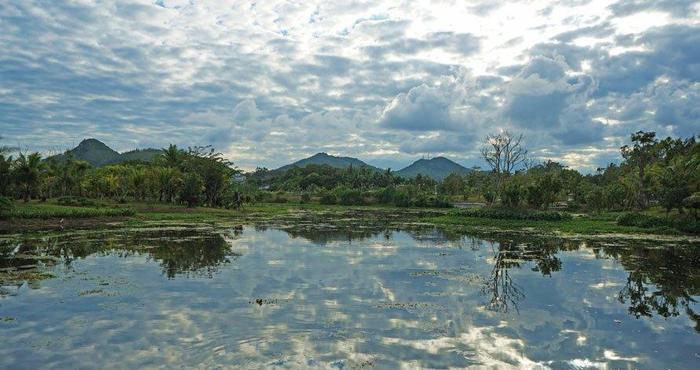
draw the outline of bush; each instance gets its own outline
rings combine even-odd
[[[3,196],[0,196],[0,214],[5,213],[3,212],[9,211],[13,209],[14,205],[11,199],[8,198]]]
[[[70,206],[93,206],[97,205],[95,201],[84,197],[78,196],[63,196],[56,199],[56,202],[61,205]]]
[[[300,199],[301,203],[309,203],[311,200],[311,196],[307,193],[303,193]]]
[[[550,211],[539,211],[519,210],[503,208],[475,208],[469,209],[461,210],[459,214],[464,216],[471,217],[496,219],[513,220],[546,221],[558,221],[571,220],[572,216],[569,214],[564,212]]]
[[[330,205],[336,204],[337,202],[336,196],[334,194],[327,192],[322,192],[320,198],[320,202],[321,204]]]
[[[278,196],[271,200],[272,203],[287,203],[288,201],[288,199],[286,197]]]
[[[696,234],[700,233],[700,223],[693,217],[685,215],[678,216],[674,218],[668,218],[660,217],[633,212],[629,213],[626,213],[618,217],[617,224],[623,226],[629,226],[649,229],[652,228],[669,228],[678,230],[684,232]]]
[[[516,208],[520,205],[523,194],[523,189],[521,185],[515,182],[510,182],[505,185],[503,190],[501,199],[504,206],[511,208]]]
[[[375,197],[377,202],[380,204],[390,204],[394,203],[394,201],[396,194],[396,188],[392,186],[388,186],[378,191]]]
[[[343,188],[340,188],[335,190],[338,200],[338,202],[343,205],[361,205],[365,204],[364,198],[362,193],[360,190]]]
[[[411,198],[409,193],[407,189],[401,188],[402,189],[398,189],[394,195],[394,199],[393,202],[395,206],[400,207],[410,207],[411,205]]]

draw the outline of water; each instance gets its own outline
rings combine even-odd
[[[633,242],[601,243],[555,240],[530,240],[502,237],[491,240],[424,229],[408,231],[353,228],[333,229],[247,227],[224,229],[179,229],[106,231],[6,242],[1,262],[3,285],[0,297],[0,368],[202,368],[225,367],[258,368],[462,368],[466,367],[597,368],[696,368],[700,360],[700,249],[696,246]],[[30,274],[46,270],[54,276],[40,279]]]

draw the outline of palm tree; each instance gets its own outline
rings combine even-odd
[[[15,172],[15,178],[23,194],[24,201],[28,202],[35,191],[39,183],[41,172],[43,165],[40,154],[36,152],[25,156],[22,152],[17,159],[14,172]]]
[[[166,166],[175,168],[179,167],[182,160],[183,152],[182,150],[178,149],[176,145],[172,144],[171,143],[167,149],[163,148],[162,151],[163,151],[162,156]]]

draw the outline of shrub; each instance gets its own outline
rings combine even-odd
[[[323,204],[329,205],[336,204],[337,200],[335,195],[329,192],[322,192],[320,198],[320,203]]]
[[[394,199],[393,202],[395,206],[402,207],[407,207],[411,206],[410,195],[407,189],[401,188],[402,189],[398,189],[394,195]]]
[[[617,224],[623,226],[630,226],[644,228],[669,228],[678,230],[684,232],[697,234],[700,233],[700,223],[693,217],[687,215],[683,215],[673,218],[668,218],[660,217],[633,212],[629,213],[626,213],[618,217]]]
[[[96,202],[90,199],[84,197],[78,196],[64,196],[57,198],[56,202],[61,205],[72,206],[95,206]]]
[[[517,208],[520,204],[522,198],[523,192],[522,186],[515,182],[510,182],[504,186],[502,194],[502,202],[504,206],[511,208]]]
[[[365,204],[363,195],[360,190],[343,188],[338,188],[340,189],[336,189],[336,193],[339,203],[343,205],[361,205]]]
[[[473,209],[460,210],[460,215],[471,217],[496,219],[513,220],[546,221],[562,221],[572,219],[571,215],[565,212],[549,211],[541,211],[519,210],[503,208],[473,208]]]
[[[396,188],[392,186],[388,186],[378,191],[376,195],[376,199],[378,203],[383,204],[390,204],[394,203],[394,199],[396,195]]]
[[[4,213],[4,212],[12,210],[14,205],[13,204],[12,200],[6,197],[2,196],[0,196],[0,214]]]
[[[303,193],[300,199],[301,203],[309,203],[311,200],[311,196],[307,193]]]

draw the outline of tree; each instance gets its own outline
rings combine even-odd
[[[167,167],[171,167],[178,168],[181,164],[184,156],[184,152],[175,145],[171,143],[168,148],[162,148],[163,153],[162,153],[160,158]]]
[[[554,174],[548,173],[538,177],[527,189],[527,200],[530,206],[534,208],[548,208],[556,199],[557,194],[561,191],[562,183]]]
[[[186,203],[187,207],[191,208],[201,203],[201,195],[203,191],[203,182],[200,176],[195,173],[190,172],[185,174],[183,181],[183,185],[180,192],[180,200]]]
[[[522,185],[516,181],[510,181],[504,185],[502,196],[502,202],[504,206],[511,208],[515,208],[519,207],[521,201],[524,193]]]
[[[523,134],[515,135],[507,131],[497,134],[490,134],[485,138],[486,143],[481,150],[481,156],[491,168],[496,177],[496,182],[495,187],[496,197],[500,194],[503,178],[511,174],[515,169],[526,161],[527,157],[527,150],[524,146],[523,141]]]
[[[625,145],[620,148],[622,156],[626,160],[637,169],[637,185],[636,206],[641,209],[648,207],[648,197],[646,189],[649,180],[646,175],[647,166],[655,159],[656,155],[655,151],[657,142],[655,132],[649,132],[639,131],[631,135],[632,146]]]
[[[454,195],[459,195],[463,193],[465,188],[465,182],[462,176],[456,173],[452,173],[446,177],[443,181],[441,186],[442,190],[445,194]]]
[[[232,167],[233,163],[225,159],[221,153],[217,152],[209,146],[204,147],[192,147],[188,149],[183,165],[190,171],[199,174],[203,182],[205,203],[213,207],[220,205],[220,199],[226,185],[236,171]]]
[[[24,201],[28,202],[36,191],[40,178],[40,172],[43,166],[42,165],[40,154],[35,152],[26,156],[21,152],[16,162],[16,166],[14,170],[14,176],[22,194]]]
[[[7,154],[15,149],[7,146],[6,146],[0,146],[0,196],[9,194],[11,183],[11,169],[13,161],[13,157]]]

